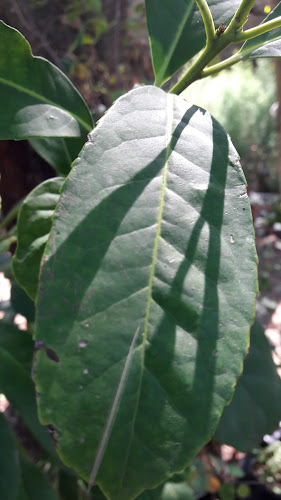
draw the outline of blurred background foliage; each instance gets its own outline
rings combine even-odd
[[[251,189],[257,191],[278,191],[278,160],[277,137],[277,109],[274,66],[272,61],[260,59],[253,64],[249,62],[237,65],[213,77],[196,82],[188,89],[184,93],[185,98],[209,111],[225,128],[229,134],[241,158],[243,168]]]

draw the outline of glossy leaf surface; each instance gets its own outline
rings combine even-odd
[[[247,349],[249,327],[253,319],[256,288],[256,259],[250,210],[244,179],[237,154],[223,129],[207,112],[155,87],[143,87],[132,91],[119,99],[100,121],[81,153],[63,187],[43,261],[37,305],[36,338],[46,347],[37,353],[35,383],[41,395],[38,401],[41,422],[55,426],[59,452],[65,463],[77,469],[84,478],[88,479],[98,450],[134,335],[140,331],[123,388],[122,397],[97,479],[99,485],[108,498],[125,500],[135,498],[145,489],[151,489],[177,471],[182,470],[213,433],[223,408],[230,397]],[[45,354],[49,348],[54,354],[52,360]]]
[[[199,52],[204,46],[206,42],[205,27],[199,10],[194,0],[146,0],[146,6],[147,20],[156,85],[162,85],[175,72]],[[222,22],[227,23],[231,18],[240,4],[240,0],[209,0],[208,4],[214,19],[216,29]]]
[[[224,411],[215,435],[216,439],[222,442],[232,446],[241,451],[248,452],[255,448],[260,446],[263,436],[267,433],[271,433],[276,429],[281,418],[281,381],[276,371],[276,367],[272,359],[271,349],[262,327],[259,323],[255,323],[251,330],[251,340],[249,356],[245,361],[244,370],[242,376],[239,380],[231,403],[225,407]]]
[[[281,57],[281,26],[264,34],[245,42],[241,50],[241,54],[244,59],[252,58],[271,57]],[[270,13],[265,19],[262,24],[269,21],[281,16],[281,1]]]
[[[60,189],[65,178],[57,177],[43,182],[32,191],[25,199],[20,210],[18,218],[17,233],[18,233],[17,248],[13,261],[13,272],[16,279],[19,284],[26,292],[32,300],[35,300],[38,287],[38,283],[41,260],[51,227],[53,214],[59,198]]]
[[[92,118],[87,106],[79,93],[65,75],[56,67],[48,61],[40,57],[33,57],[29,44],[19,32],[0,21],[0,104],[1,108],[0,139],[22,139],[41,136],[48,137],[80,137],[92,129]]]

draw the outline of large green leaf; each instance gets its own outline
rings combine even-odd
[[[16,279],[19,284],[26,292],[33,301],[35,299],[37,291],[41,260],[51,227],[53,213],[59,198],[60,189],[64,181],[64,177],[57,177],[45,181],[36,187],[25,199],[19,212],[17,230],[18,235],[17,244],[17,249],[13,261],[13,272]]]
[[[0,139],[21,139],[33,137],[80,137],[92,129],[92,120],[91,115],[83,99],[67,77],[56,67],[48,61],[40,57],[33,57],[29,44],[19,32],[0,21],[0,104],[1,108]]]
[[[224,443],[231,445],[240,450],[246,452],[251,451],[254,447],[259,447],[263,437],[267,433],[271,433],[276,429],[281,418],[281,381],[276,371],[276,367],[272,359],[271,349],[260,324],[255,323],[251,331],[251,337],[250,352],[248,357],[245,362],[243,374],[237,384],[233,399],[229,405],[225,407],[224,411],[215,435],[218,440]]]
[[[0,451],[0,498],[4,500],[15,500],[19,487],[19,476],[18,453],[12,433],[9,425],[2,414],[0,412],[0,440],[1,444]]]
[[[176,471],[182,470],[213,433],[224,406],[230,398],[247,350],[249,327],[253,320],[256,289],[256,259],[250,209],[244,178],[236,152],[224,130],[207,112],[155,87],[141,87],[120,98],[100,121],[81,153],[63,187],[43,261],[37,305],[36,337],[44,348],[37,352],[35,383],[41,395],[38,401],[41,422],[52,424],[56,430],[59,454],[87,480],[102,438],[126,359],[127,375],[120,404],[97,479],[108,498],[127,500],[161,483]],[[137,347],[133,348],[132,340],[139,330]],[[53,360],[45,354],[51,348]],[[128,353],[133,354],[128,367]]]
[[[8,325],[1,321],[0,324],[0,393],[3,393],[18,412],[34,436],[54,459],[57,459],[56,453],[47,430],[39,423],[36,410],[35,391],[34,385],[32,382],[30,373],[31,369],[32,354],[31,343],[33,344],[28,333],[20,331],[12,325]]]
[[[146,0],[146,8],[148,28],[150,40],[153,65],[155,74],[155,84],[159,86],[165,82],[169,77],[194,56],[204,47],[206,40],[205,30],[200,11],[193,0]],[[222,22],[227,23],[231,18],[240,4],[240,0],[209,0],[208,3],[214,19],[215,26],[218,27]]]
[[[281,57],[281,27],[279,27],[255,38],[248,40],[243,46],[240,52],[244,60],[245,59],[251,58],[272,57]],[[262,24],[265,22],[269,21],[281,16],[281,1],[264,20]]]
[[[29,140],[31,145],[39,155],[55,169],[58,174],[64,176],[68,174],[70,170],[72,162],[76,159],[87,139],[87,134],[85,134],[80,138],[49,138],[39,139],[35,138]]]

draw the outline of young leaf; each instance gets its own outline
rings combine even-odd
[[[113,428],[96,481],[108,498],[125,500],[137,497],[143,490],[155,487],[176,471],[182,470],[213,433],[224,406],[231,395],[247,349],[249,328],[253,319],[256,290],[256,259],[250,209],[244,178],[236,152],[223,129],[207,112],[155,87],[141,87],[120,98],[100,121],[64,183],[44,257],[37,306],[36,337],[56,354],[57,363],[48,358],[43,350],[37,353],[35,382],[40,395],[39,412],[42,423],[51,423],[56,430],[59,454],[88,481],[136,329],[140,325],[140,333]]]
[[[0,440],[1,444],[0,451],[0,498],[4,500],[16,500],[19,488],[19,478],[18,451],[9,425],[2,414],[0,412]]]
[[[67,77],[56,67],[48,61],[40,57],[33,57],[29,44],[19,32],[0,21],[0,104],[1,108],[0,139],[21,139],[33,137],[80,137],[92,129],[92,118],[87,106],[83,99]]]
[[[272,30],[264,34],[252,39],[246,41],[242,48],[240,52],[243,59],[253,58],[272,57],[281,57],[281,27]],[[271,12],[265,19],[261,24],[272,20],[280,16],[281,16],[281,1]]]
[[[179,0],[175,1],[167,0],[146,0],[146,9],[148,28],[150,40],[153,65],[155,76],[155,84],[160,86],[180,68],[201,50],[204,46],[206,42],[205,27],[199,10],[194,0]],[[227,23],[232,17],[240,3],[240,0],[209,0],[208,4],[214,19],[215,26],[217,27],[222,23]]]
[[[248,357],[245,361],[243,375],[239,380],[231,403],[225,407],[223,414],[216,432],[215,436],[220,442],[228,444],[244,452],[249,452],[254,448],[260,446],[263,436],[267,433],[271,433],[276,429],[281,418],[281,381],[276,371],[276,367],[273,363],[271,349],[262,327],[257,321],[251,329],[251,335],[250,352]]]
[[[19,213],[17,229],[18,236],[16,252],[13,259],[12,267],[15,278],[19,284],[26,292],[32,300],[35,300],[37,291],[41,260],[51,227],[53,213],[59,198],[60,189],[65,178],[57,177],[45,181],[35,188],[26,198],[23,203]]]

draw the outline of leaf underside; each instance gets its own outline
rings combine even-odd
[[[35,365],[39,412],[42,423],[54,425],[59,455],[87,480],[90,475],[134,334],[139,326],[140,331],[113,428],[97,478],[97,483],[109,499],[124,500],[136,498],[145,489],[151,489],[177,471],[182,470],[213,433],[224,406],[231,396],[247,350],[249,328],[253,320],[256,289],[256,257],[250,209],[244,178],[236,153],[225,131],[207,112],[157,88],[148,86],[136,89],[119,99],[100,121],[81,153],[63,187],[43,261],[37,307],[36,338],[44,343],[45,348],[37,352]],[[52,360],[46,353],[49,348],[55,355]]]

